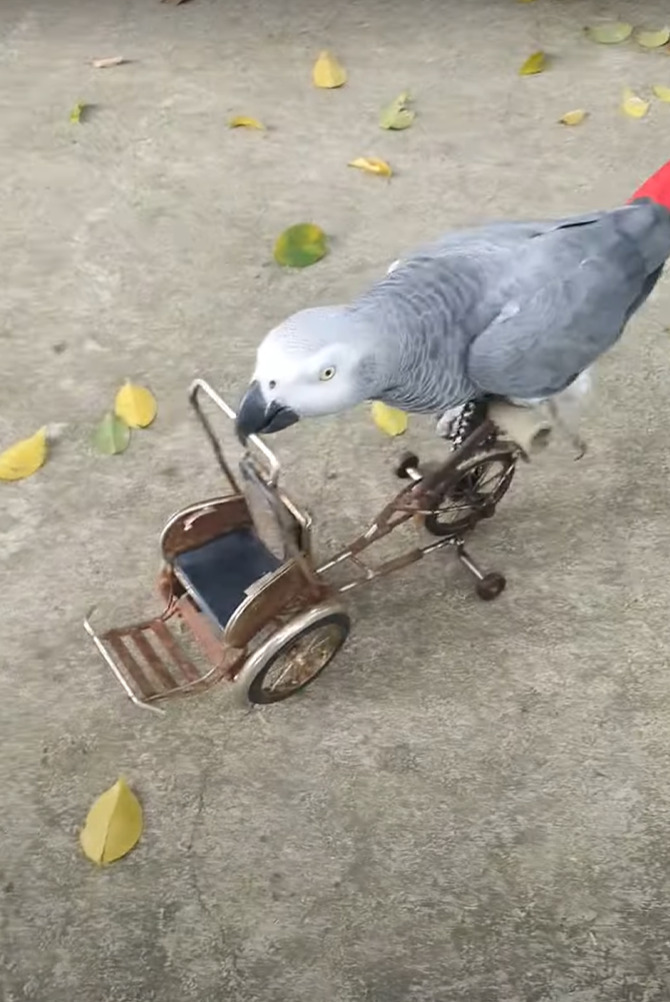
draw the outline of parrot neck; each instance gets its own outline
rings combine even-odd
[[[412,338],[412,319],[394,305],[388,310],[378,301],[371,304],[361,304],[355,308],[358,346],[362,343],[371,345],[370,352],[363,355],[360,367],[364,373],[365,387],[365,400],[378,400],[390,406],[417,413],[432,413],[440,408],[438,400],[424,400],[426,388],[420,380],[421,392],[417,393],[414,379],[406,377],[416,371],[416,337]]]

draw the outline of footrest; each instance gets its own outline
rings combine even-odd
[[[201,617],[192,606],[189,599],[185,597],[176,603],[170,613],[142,622],[111,629],[98,635],[91,625],[89,615],[84,622],[84,628],[128,696],[136,704],[162,713],[153,703],[169,696],[207,688],[231,672],[240,653],[217,642],[205,625],[200,623]],[[210,663],[201,668],[188,654],[167,622],[175,616],[182,619]]]

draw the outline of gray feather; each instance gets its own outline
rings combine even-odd
[[[451,233],[402,260],[398,268],[353,304],[351,310],[379,340],[401,345],[398,377],[376,394],[381,400],[409,411],[439,412],[485,394],[527,398],[547,396],[560,391],[618,340],[629,318],[645,301],[659,277],[670,250],[670,212],[645,199],[619,209],[545,222],[498,223],[459,233]]]

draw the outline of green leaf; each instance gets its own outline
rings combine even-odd
[[[328,251],[326,234],[314,223],[301,223],[293,226],[284,231],[277,239],[274,246],[274,258],[280,265],[299,268],[310,266],[323,258]]]
[[[105,455],[114,455],[122,453],[127,449],[130,439],[130,429],[124,420],[110,411],[105,415],[95,431],[93,438],[93,443],[97,451]]]
[[[408,107],[412,99],[408,92],[403,92],[387,106],[382,110],[379,120],[379,124],[381,128],[389,130],[403,130],[409,127],[414,120],[416,113]]]
[[[641,30],[636,33],[635,38],[639,45],[646,48],[658,48],[667,44],[670,39],[670,30],[667,26],[657,30],[647,31]]]
[[[73,108],[70,113],[69,119],[71,123],[76,124],[81,123],[87,107],[86,103],[82,102],[78,102]]]
[[[666,103],[670,103],[670,87],[663,85],[657,84],[652,87],[654,95],[662,101]]]
[[[633,26],[625,22],[607,22],[597,25],[589,26],[584,29],[589,39],[597,43],[604,44],[617,44],[622,42],[629,38],[633,30]]]

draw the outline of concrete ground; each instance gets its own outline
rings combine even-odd
[[[269,326],[299,306],[351,298],[404,250],[453,226],[502,217],[559,215],[618,204],[669,155],[670,109],[656,102],[645,120],[628,120],[617,111],[621,87],[670,83],[668,54],[591,45],[580,34],[584,23],[615,16],[656,27],[667,21],[667,4],[495,0],[331,3],[193,0],[180,6],[135,0],[4,0],[0,13],[1,211],[0,446],[51,422],[66,424],[46,466],[31,480],[0,487],[2,845],[0,853],[0,976],[6,1002],[315,1002],[648,1002],[670,998],[670,754],[668,436],[670,286],[666,280],[599,371],[599,395],[585,430],[592,450],[579,465],[561,445],[519,475],[497,518],[478,532],[471,550],[508,576],[508,592],[494,605],[479,604],[466,577],[442,554],[351,599],[355,627],[350,645],[308,693],[272,710],[244,714],[224,689],[171,706],[164,720],[130,706],[80,628],[94,602],[110,621],[151,609],[158,531],[171,510],[219,489],[216,470],[186,404],[185,389],[195,373],[205,375],[234,400],[248,378],[256,342]],[[381,438],[364,410],[292,429],[275,442],[286,464],[286,482],[316,516],[320,550],[347,540],[397,487],[388,468],[404,444]],[[123,773],[145,805],[146,833],[131,856],[101,872],[81,855],[76,834],[92,800]],[[90,448],[90,430],[126,375],[151,385],[160,403],[160,418],[117,459],[98,457]],[[284,227],[309,218],[331,235],[331,255],[313,269],[287,274],[271,261],[272,240]],[[338,93],[313,90],[309,67],[321,47],[333,48],[350,70],[349,85]],[[416,99],[417,123],[403,134],[378,129],[378,108],[408,87]],[[397,172],[390,184],[346,168],[347,160],[365,154],[387,157]],[[428,422],[413,421],[407,441],[429,457],[440,453]],[[544,75],[521,79],[516,68],[539,47],[554,57]],[[226,129],[232,114],[257,115],[271,127],[267,135]],[[560,114],[582,105],[591,115],[579,129],[557,125]],[[92,57],[121,54],[132,62],[103,72],[86,65]],[[94,106],[85,124],[70,126],[67,114],[78,99]]]

